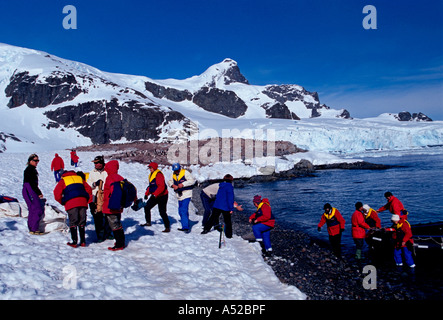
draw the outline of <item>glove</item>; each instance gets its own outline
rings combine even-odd
[[[321,231],[321,227],[318,227],[317,230],[319,233]]]
[[[147,200],[148,199],[148,195],[145,195],[144,198],[144,200]]]
[[[100,185],[100,181],[101,182],[103,181],[100,179],[98,180],[97,181],[93,183],[93,186],[94,188]]]

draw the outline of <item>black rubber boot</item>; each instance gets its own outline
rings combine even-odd
[[[67,245],[68,245],[75,248],[77,247],[78,238],[77,231],[77,227],[71,227],[70,230],[72,242],[68,242]]]

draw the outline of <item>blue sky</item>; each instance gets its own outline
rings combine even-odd
[[[298,84],[310,91],[318,91],[321,102],[335,108],[347,108],[355,118],[374,116],[384,112],[420,111],[437,120],[443,120],[443,0],[336,0],[332,1],[322,0],[239,0],[231,1],[205,0],[106,1],[100,0],[26,0],[22,1],[1,1],[0,6],[0,42],[41,50],[64,58],[86,63],[105,71],[149,76],[154,79],[176,78],[181,79],[202,73],[210,66],[228,57],[236,60],[242,72],[251,84]],[[61,24],[65,16],[62,12],[64,5],[74,5],[77,10],[77,30],[65,30]],[[366,15],[362,10],[367,5],[373,5],[377,11],[377,30],[366,30],[361,23]]]

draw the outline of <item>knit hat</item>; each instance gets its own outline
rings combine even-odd
[[[105,163],[104,158],[104,156],[96,156],[92,162],[97,163],[105,164],[103,163]]]
[[[370,207],[368,204],[364,204],[363,207],[364,214],[368,214],[371,208]]]
[[[257,204],[261,203],[262,199],[260,195],[255,195],[253,199],[253,203],[257,203]]]

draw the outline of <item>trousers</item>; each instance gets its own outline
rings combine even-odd
[[[272,248],[271,243],[270,236],[270,232],[273,228],[269,226],[259,223],[257,224],[253,225],[252,228],[254,235],[257,241],[263,241],[264,246],[266,251]]]
[[[220,213],[221,215],[222,213],[225,226],[224,229],[226,238],[232,238],[232,225],[231,214],[229,211],[225,211],[217,208],[214,208],[210,217],[208,221],[204,227],[205,230],[209,231],[212,227],[213,226],[217,225],[219,221]]]
[[[170,228],[170,223],[169,218],[166,212],[167,208],[168,194],[165,194],[167,195],[157,197],[151,196],[148,200],[145,207],[144,206],[145,218],[147,223],[151,223],[151,210],[155,205],[159,205],[158,206],[159,213],[163,221],[165,228]]]
[[[404,257],[406,264],[410,267],[414,267],[415,265],[412,255],[412,252],[406,247],[403,247],[399,248],[395,248],[394,251],[394,259],[396,263],[397,266],[402,266],[403,264],[403,260],[402,253]]]
[[[178,207],[178,212],[181,219],[182,229],[189,229],[189,205],[191,198],[188,198],[178,201],[179,209]]]

